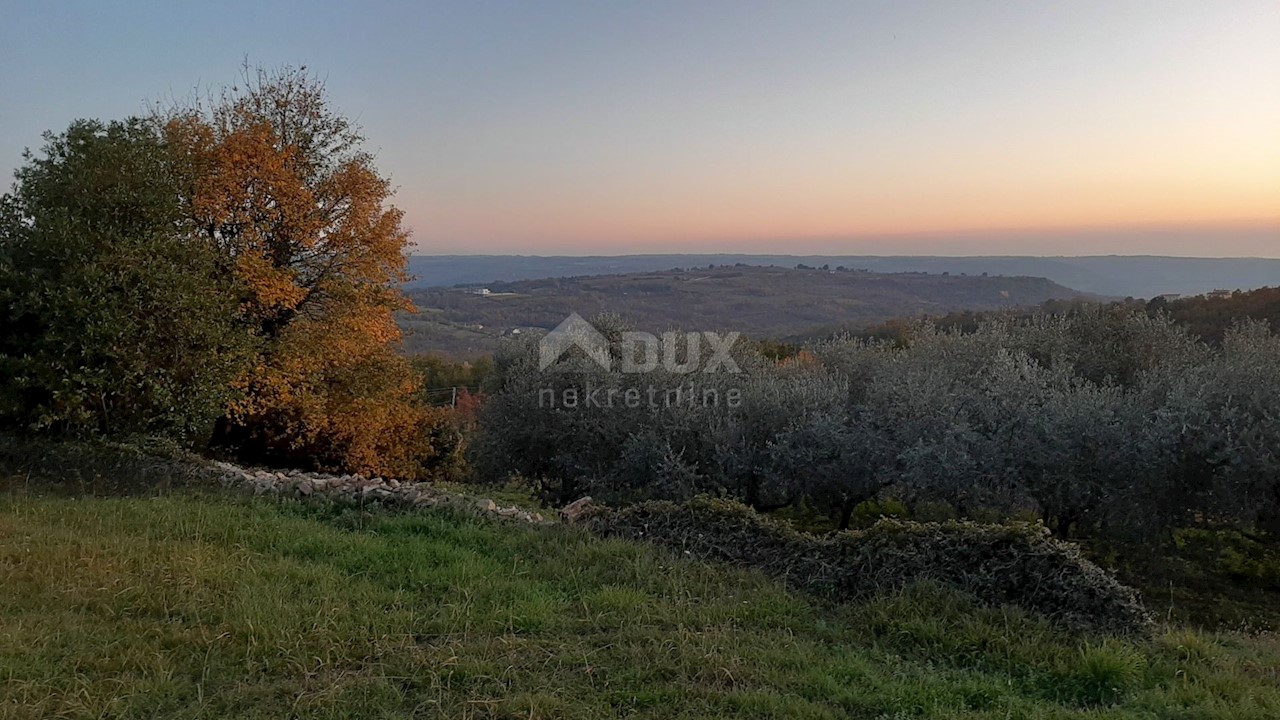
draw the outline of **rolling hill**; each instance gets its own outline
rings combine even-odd
[[[1050,299],[1073,299],[1087,295],[1042,278],[910,273],[887,274],[845,269],[740,266],[492,283],[483,287],[489,294],[476,294],[480,287],[415,289],[409,293],[419,312],[401,317],[408,352],[431,352],[457,358],[488,354],[503,335],[553,328],[573,311],[585,317],[609,310],[621,314],[639,330],[737,330],[757,339],[793,337],[819,327],[871,325],[895,317],[945,313],[962,309],[985,310],[1036,305]]]
[[[649,272],[681,267],[745,264],[749,265],[793,267],[800,263],[816,267],[824,265],[860,268],[886,273],[913,272],[1042,277],[1083,292],[1109,296],[1150,298],[1162,294],[1201,294],[1215,289],[1244,290],[1280,284],[1280,259],[1244,258],[1200,258],[1141,256],[1028,257],[1024,256],[955,257],[903,256],[815,256],[710,254],[688,255],[646,255],[577,257],[491,255],[453,256],[411,256],[410,271],[416,278],[408,287],[417,288],[556,277]]]

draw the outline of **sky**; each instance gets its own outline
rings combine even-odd
[[[419,253],[605,254],[690,252],[871,254],[1146,254],[1280,257],[1280,1],[873,2],[706,0],[346,3],[0,2],[0,173],[9,178],[25,147],[38,147],[41,133],[82,117],[119,118],[144,112],[148,103],[235,81],[245,59],[259,66],[304,65],[325,79],[335,107],[362,123],[379,168],[391,176]]]

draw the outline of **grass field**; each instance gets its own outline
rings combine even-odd
[[[1010,610],[977,609],[962,598],[925,585],[863,605],[833,606],[787,592],[759,575],[709,566],[634,544],[598,540],[567,527],[535,528],[447,513],[408,515],[344,513],[235,498],[178,493],[156,498],[71,499],[14,492],[0,496],[0,717],[245,717],[670,718],[735,717],[812,718],[1280,718],[1280,639],[1167,630],[1150,640],[1130,641],[1072,636]]]

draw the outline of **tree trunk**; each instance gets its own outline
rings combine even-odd
[[[838,529],[847,530],[850,526],[852,514],[855,508],[858,503],[851,500],[847,500],[842,504]]]
[[[1053,525],[1053,534],[1062,539],[1066,539],[1070,537],[1070,527],[1075,521],[1074,514],[1063,512],[1058,514]]]

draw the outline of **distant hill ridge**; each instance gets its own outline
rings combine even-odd
[[[742,264],[793,268],[797,265],[861,268],[884,273],[914,272],[1033,277],[1041,277],[1082,292],[1112,297],[1153,297],[1166,294],[1200,294],[1217,289],[1244,290],[1280,284],[1280,259],[1240,258],[1192,258],[1149,256],[1092,256],[1070,257],[994,256],[953,257],[931,256],[811,256],[730,254],[661,254],[611,256],[421,255],[410,257],[410,272],[417,278],[407,287],[418,288],[589,275],[615,275],[683,268]]]

